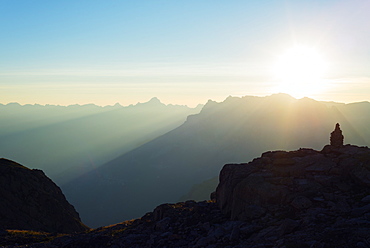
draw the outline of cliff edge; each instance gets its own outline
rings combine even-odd
[[[216,200],[221,210],[226,214],[230,215],[232,219],[247,220],[263,216],[269,209],[275,211],[280,208],[294,217],[305,213],[305,210],[318,208],[322,211],[326,210],[334,213],[347,213],[352,210],[356,213],[356,209],[370,202],[370,148],[350,145],[335,147],[327,144],[321,152],[310,149],[300,149],[296,151],[276,151],[263,153],[261,157],[245,164],[231,164],[225,165],[220,173],[220,181],[216,191]]]
[[[71,204],[69,204],[59,187],[53,182],[40,170],[32,170],[13,161],[2,158],[0,160],[0,227],[4,229],[28,230],[65,233],[70,233],[84,231],[88,229],[81,221],[79,215]]]

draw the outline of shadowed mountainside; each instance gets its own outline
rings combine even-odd
[[[40,168],[58,184],[64,183],[99,166],[104,163],[153,139],[165,133],[182,124],[189,114],[198,113],[201,107],[191,109],[185,106],[167,105],[160,102],[156,97],[147,102],[125,107],[118,105],[102,107],[91,104],[87,105],[56,106],[50,105],[43,106],[39,105],[21,105],[14,103],[0,106],[0,121],[1,125],[0,136],[0,156],[10,158],[27,165],[32,168]]]
[[[140,216],[162,202],[175,202],[188,192],[192,186],[216,176],[221,168],[222,164],[241,161],[249,160],[266,150],[274,150],[279,149],[290,150],[299,147],[312,147],[317,149],[327,143],[328,135],[336,122],[340,122],[346,133],[345,143],[368,145],[370,140],[370,114],[370,102],[347,104],[320,102],[306,98],[298,100],[284,94],[278,94],[267,97],[254,97],[248,96],[240,98],[230,97],[220,103],[209,101],[198,115],[189,116],[187,120],[183,125],[144,145],[109,162],[97,169],[63,186],[65,191],[69,198],[80,212],[83,220],[90,226],[98,226],[115,223]]]
[[[0,159],[0,227],[4,229],[15,229],[65,233],[80,232],[89,229],[81,221],[79,215],[75,210],[73,206],[69,204],[59,187],[55,184],[40,170],[32,170],[12,161],[5,159]]]

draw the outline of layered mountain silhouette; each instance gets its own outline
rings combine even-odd
[[[1,158],[0,163],[0,229],[11,229],[40,231],[65,233],[81,232],[90,229],[82,223],[78,214],[72,205],[69,204],[59,187],[53,182],[40,170],[32,170],[13,161]]]
[[[267,150],[290,150],[300,147],[310,147],[318,149],[327,143],[328,135],[333,128],[334,123],[340,122],[346,132],[345,143],[368,145],[370,140],[370,130],[368,124],[370,120],[370,102],[347,104],[316,101],[308,98],[296,99],[284,94],[277,94],[266,97],[258,97],[248,96],[239,98],[231,97],[220,103],[209,101],[199,114],[189,116],[185,123],[179,127],[143,145],[64,185],[63,188],[70,200],[79,211],[84,221],[91,226],[100,226],[138,217],[163,202],[175,202],[187,193],[193,185],[198,184],[217,176],[223,164],[232,162],[247,161]]]
[[[156,98],[152,98],[149,102],[124,107],[118,104],[111,106],[102,107],[91,104],[85,105],[58,106],[50,105],[43,106],[39,105],[21,105],[14,103],[0,106],[0,121],[1,125],[0,136],[0,156],[10,158],[27,165],[31,168],[40,168],[49,176],[60,185],[107,162],[124,153],[142,145],[182,124],[188,115],[200,112],[200,107],[192,109],[185,106],[171,105],[165,105]]]

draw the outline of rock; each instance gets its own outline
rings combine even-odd
[[[330,160],[322,158],[323,159],[319,162],[317,162],[314,164],[305,168],[305,171],[308,172],[324,173],[329,172],[330,169],[335,167],[336,164]]]
[[[282,185],[274,185],[266,181],[263,176],[257,174],[253,174],[235,184],[232,195],[237,200],[233,200],[228,208],[232,209],[231,215],[231,219],[236,220],[243,220],[254,217],[255,214],[259,216],[263,214],[263,209],[259,208],[256,212],[256,208],[250,207],[250,205],[257,205],[262,206],[272,204],[279,204],[285,201],[289,192],[286,186]]]
[[[214,236],[206,236],[208,237],[203,237],[198,240],[196,244],[196,247],[205,247],[216,240]]]
[[[370,186],[370,172],[367,168],[360,166],[362,167],[359,167],[353,168],[352,174],[351,175],[356,181],[357,182],[365,186]]]
[[[370,195],[369,195],[365,196],[365,197],[361,199],[361,202],[368,203],[370,203]]]
[[[268,239],[272,237],[277,237],[277,227],[273,226],[269,226],[265,228],[258,232],[257,236],[256,234],[256,239],[259,240]]]
[[[363,242],[357,242],[356,247],[359,248],[368,248],[369,246]]]
[[[54,183],[40,170],[32,170],[15,162],[5,159],[0,159],[0,196],[1,200],[0,209],[0,226],[6,229],[11,229],[30,230],[52,232],[69,233],[85,231],[89,229],[81,221],[79,215],[71,204],[69,204],[59,187]]]
[[[0,237],[3,236],[7,235],[8,234],[6,230],[0,227]]]
[[[210,194],[210,199],[212,200],[216,200],[216,192],[215,191]]]
[[[155,228],[156,230],[163,231],[168,229],[170,221],[171,221],[171,218],[169,217],[165,217],[167,218],[164,218],[157,222]]]
[[[241,232],[244,236],[248,237],[254,233],[260,231],[261,229],[261,227],[253,224],[251,225],[244,226],[240,228],[240,234]]]
[[[357,208],[352,209],[351,214],[353,216],[358,217],[364,215],[366,213],[370,212],[370,204]]]
[[[220,174],[220,181],[215,194],[215,200],[199,202],[189,201],[172,204],[162,204],[139,219],[128,221],[115,225],[92,230],[86,233],[57,237],[46,237],[38,242],[24,241],[25,247],[161,247],[206,247],[210,248],[223,247],[234,248],[249,247],[296,247],[313,248],[336,247],[368,247],[370,240],[370,187],[367,183],[367,174],[370,169],[370,149],[351,145],[339,146],[327,145],[320,151],[309,149],[301,149],[289,152],[283,151],[268,152],[248,163],[225,165]],[[16,243],[1,243],[9,241],[9,234],[4,234],[0,241],[0,246],[13,245]],[[11,187],[17,188],[22,187],[22,183],[14,182]]]
[[[350,206],[346,201],[345,199],[341,199],[335,204],[336,205],[332,207],[332,210],[340,213],[347,213],[351,211],[351,207]]]
[[[220,227],[216,228],[214,232],[213,232],[208,236],[211,236],[220,237],[225,235],[225,231],[223,227]]]
[[[278,158],[273,160],[273,165],[278,166],[287,166],[295,164],[295,161],[291,158]]]
[[[155,221],[159,221],[166,217],[166,215],[167,211],[171,209],[171,206],[168,204],[163,204],[161,205],[156,207],[153,212],[153,217]]]
[[[337,123],[335,127],[335,130],[331,133],[330,140],[330,145],[334,146],[335,147],[339,147],[343,146],[343,142],[344,136],[342,135],[342,131],[341,131],[339,123]]]
[[[304,196],[297,196],[292,202],[291,204],[294,208],[299,209],[306,209],[312,206],[312,201],[306,197]]]
[[[251,220],[261,218],[266,213],[266,209],[263,208],[263,207],[256,205],[247,205],[244,207],[244,211],[239,215],[240,219],[245,220]]]
[[[221,171],[219,178],[220,182],[217,188],[216,193],[216,198],[218,205],[222,205],[223,212],[231,213],[231,207],[229,203],[232,199],[233,189],[240,180],[234,180],[235,178],[242,179],[247,176],[254,172],[254,166],[244,166],[244,164],[237,165],[232,164],[228,165],[225,165]]]
[[[353,207],[352,203],[360,199],[352,199],[354,194],[370,195],[370,168],[366,167],[370,159],[370,149],[351,145],[339,146],[324,146],[323,151],[317,151],[310,149],[300,149],[296,151],[279,151],[263,153],[261,158],[257,158],[248,163],[240,164],[228,164],[220,171],[220,182],[216,190],[216,201],[223,213],[230,216],[232,220],[251,220],[260,218],[267,213],[266,209],[280,209],[284,206],[290,206],[303,214],[312,207],[316,208],[324,206],[329,210],[344,214],[350,212]],[[315,220],[316,216],[306,217]]]
[[[234,226],[230,235],[230,239],[231,241],[239,239],[240,233],[240,225],[234,225]]]
[[[208,222],[207,222],[203,224],[202,227],[205,231],[209,232],[211,229],[211,224]]]
[[[283,220],[277,231],[278,231],[278,235],[281,236],[291,233],[297,229],[299,227],[300,223],[297,221],[288,218],[284,220]]]

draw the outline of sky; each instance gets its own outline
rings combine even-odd
[[[283,92],[298,98],[307,96],[319,100],[345,102],[370,101],[370,0],[289,1],[275,0],[222,0],[77,0],[52,1],[40,0],[0,0],[0,103],[18,102],[22,104],[57,104],[62,105],[94,103],[100,105],[112,105],[118,103],[125,105],[148,101],[151,97],[158,97],[162,102],[167,103],[195,106],[208,100],[222,101],[229,96],[255,95],[260,96]],[[319,78],[303,79],[314,72],[308,70],[301,78],[296,78],[286,87],[282,87],[282,79],[274,71],[277,61],[294,46],[308,47],[318,53],[326,65]],[[300,71],[290,65],[286,71]]]

